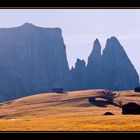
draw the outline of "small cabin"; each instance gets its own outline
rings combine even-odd
[[[136,92],[140,92],[140,86],[139,86],[135,88],[134,91]]]
[[[140,105],[134,102],[129,102],[129,103],[122,105],[122,114],[140,114]]]
[[[64,93],[63,88],[53,88],[52,92],[53,91],[55,93]]]

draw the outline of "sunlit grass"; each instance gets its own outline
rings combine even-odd
[[[140,117],[138,116],[124,116],[120,115],[112,116],[100,116],[96,115],[98,116],[89,116],[91,117],[86,116],[82,117],[78,116],[68,117],[70,116],[61,117],[63,116],[56,118],[58,117],[53,117],[33,119],[17,120],[0,120],[0,130],[5,131],[5,130],[8,131],[140,131]]]
[[[92,91],[80,91],[78,92],[72,92],[69,94],[62,95],[54,94],[46,94],[36,95],[19,99],[12,102],[8,104],[4,103],[4,104],[0,106],[0,111],[1,109],[0,115],[5,115],[6,117],[0,119],[0,131],[140,131],[140,115],[122,115],[121,112],[122,112],[121,108],[110,105],[106,107],[90,106],[87,98],[97,94],[96,92]],[[131,97],[126,95],[132,95],[137,93],[130,91],[119,92],[120,96],[115,99],[122,102],[131,101],[135,101],[140,102],[140,100],[137,96]],[[107,116],[103,115],[104,113],[109,111],[116,115]]]

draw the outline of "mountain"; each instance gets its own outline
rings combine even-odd
[[[124,49],[117,38],[116,37],[112,37],[109,39],[107,39],[106,45],[104,50],[103,51],[102,60],[102,64],[101,68],[103,72],[102,75],[101,87],[113,90],[126,90],[133,89],[137,86],[139,85],[139,76],[137,73],[135,68],[128,57]]]
[[[86,67],[82,68],[82,69],[86,69],[83,71],[86,71],[86,74],[81,72],[81,68],[76,66],[75,67],[73,71],[73,77],[77,77],[76,80],[77,80],[77,84],[75,84],[75,87],[79,87],[80,82],[81,83],[85,83],[84,86],[84,88],[89,89],[94,89],[101,88],[99,89],[119,90],[131,90],[135,88],[135,87],[139,85],[139,76],[135,68],[128,57],[124,49],[117,38],[116,37],[112,37],[109,39],[107,39],[106,45],[103,51],[103,54],[101,54],[101,46],[98,39],[95,40],[94,43],[92,51],[88,58],[88,62]],[[84,75],[85,79],[84,77],[83,82],[81,78],[81,77]],[[77,76],[79,71],[81,76]],[[81,89],[80,87],[79,90]]]
[[[69,68],[66,53],[66,47],[62,35],[62,30],[59,28],[45,28],[36,26],[30,23],[26,23],[18,27],[8,28],[0,28],[0,102],[6,101],[34,94],[41,93],[51,92],[53,88],[62,88],[66,91],[76,90],[95,89],[99,88],[113,90],[126,90],[133,89],[139,85],[139,77],[133,65],[129,59],[125,51],[121,45],[116,37],[112,37],[107,40],[105,49],[103,50],[103,54],[101,54],[101,47],[100,43],[98,39],[95,40],[92,51],[88,58],[88,62],[87,66],[84,60],[77,59],[75,66],[70,71]]]
[[[93,49],[89,57],[88,58],[87,69],[86,67],[87,71],[87,88],[90,89],[94,88],[98,88],[100,87],[99,83],[101,79],[100,80],[101,65],[101,56],[102,58],[101,53],[101,46],[98,39],[97,38],[94,42]]]
[[[39,93],[48,92],[52,90],[52,88],[58,87],[62,87],[67,90],[70,88],[71,78],[67,60],[66,55],[66,48],[62,36],[62,32],[60,28],[46,28],[38,27],[34,25],[29,23],[25,23],[24,25],[18,27],[10,28],[1,28],[0,31],[0,101],[10,100],[16,98],[22,97],[28,95]]]
[[[73,90],[77,90],[81,89],[82,90],[86,89],[86,65],[84,60],[77,59],[76,63],[75,64],[75,68],[72,67],[71,71],[71,75],[73,78],[74,86],[72,88]]]

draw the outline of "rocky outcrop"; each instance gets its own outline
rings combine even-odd
[[[101,87],[106,89],[113,90],[126,90],[133,89],[137,86],[139,85],[139,77],[133,65],[127,55],[124,49],[116,37],[111,37],[111,38],[107,40],[105,48],[103,51],[101,69],[102,73],[101,74]]]
[[[103,51],[103,53],[101,56],[101,46],[97,38],[94,42],[93,49],[89,57],[88,56],[88,61],[87,66],[83,65],[84,69],[83,67],[84,71],[86,71],[86,75],[84,72],[84,74],[80,72],[81,68],[80,67],[75,67],[74,71],[78,72],[76,73],[72,76],[77,78],[77,84],[75,85],[80,91],[81,87],[79,87],[79,82],[80,80],[80,83],[84,83],[84,88],[87,89],[94,89],[101,88],[99,89],[118,90],[132,90],[137,86],[139,85],[139,77],[135,68],[128,57],[124,49],[116,37],[112,37],[109,39],[107,39],[106,45]],[[76,77],[78,74],[79,72],[82,77],[83,74],[86,79],[84,77],[84,81],[83,82],[80,76],[79,77],[79,81],[78,82],[78,77]]]
[[[20,27],[8,28],[1,28],[0,31],[0,101],[10,100],[13,99],[37,93],[40,93],[52,91],[52,88],[58,88],[62,87],[66,90],[69,90],[71,87],[71,78],[67,60],[66,55],[66,50],[64,42],[62,36],[62,32],[60,28],[46,28],[38,27],[32,24],[26,23]]]
[[[97,38],[94,42],[93,49],[89,57],[88,56],[88,61],[86,70],[87,74],[86,72],[87,78],[87,88],[90,89],[96,88],[100,88],[100,84],[101,78],[100,80],[101,76],[100,78],[101,72],[101,46]]]
[[[75,64],[75,68],[72,67],[71,72],[71,76],[73,77],[74,87],[73,85],[72,90],[80,90],[78,89],[82,90],[88,88],[86,86],[87,82],[86,79],[87,81],[86,72],[86,65],[84,60],[77,59],[76,63]]]

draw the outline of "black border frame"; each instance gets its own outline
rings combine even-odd
[[[4,1],[0,1],[0,9],[140,9],[140,1],[138,0],[131,0],[123,1],[123,0],[120,2],[119,0],[113,1],[115,0],[96,0],[98,1],[90,0],[54,0],[44,0],[24,1],[18,0],[20,1],[14,0],[8,0],[10,1],[2,0]],[[41,136],[36,134],[49,134],[47,137],[49,136],[51,139],[55,138],[59,139],[61,135],[61,140],[62,139],[69,139],[67,138],[74,139],[79,139],[79,135],[78,137],[74,134],[80,134],[80,138],[81,137],[84,139],[89,139],[91,138],[99,140],[101,139],[108,140],[112,139],[113,140],[124,140],[140,138],[140,131],[132,131],[134,132],[124,131],[121,132],[117,131],[71,131],[25,131],[0,131],[0,133],[6,134],[6,136],[8,136],[7,134],[15,133],[17,138],[24,138],[22,134],[27,134],[27,138],[31,138],[29,134],[34,134],[35,137],[41,139]],[[59,134],[63,134],[63,137],[62,135]],[[16,135],[19,134],[21,135]]]

